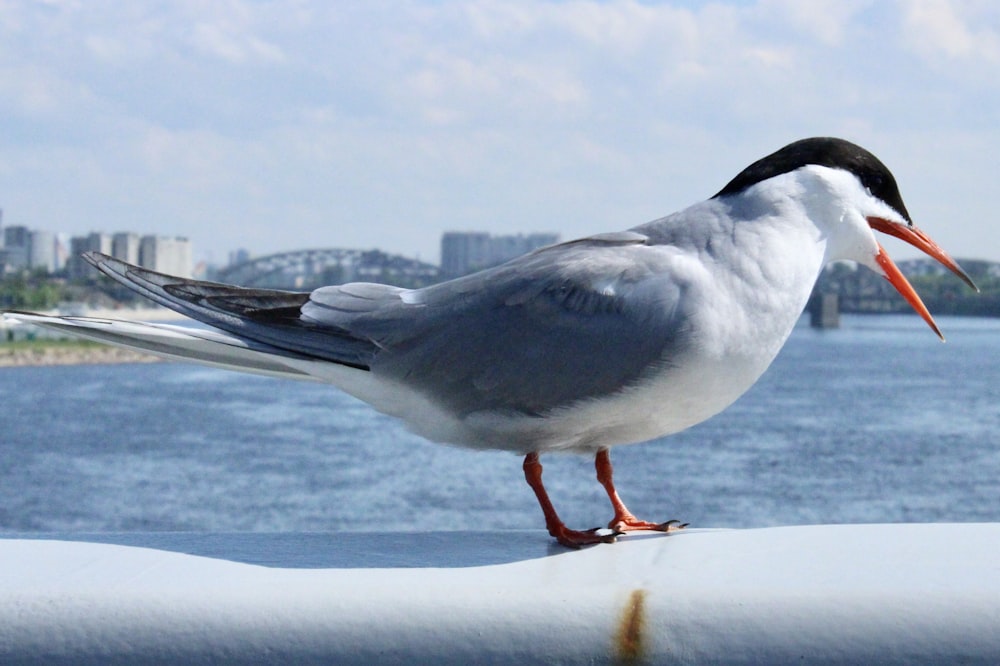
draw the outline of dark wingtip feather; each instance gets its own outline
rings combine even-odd
[[[107,276],[161,305],[197,320],[241,337],[299,354],[319,358],[358,369],[369,370],[368,360],[374,352],[376,346],[369,340],[333,326],[318,327],[301,319],[300,307],[309,301],[310,293],[249,288],[177,277],[140,267],[102,253],[91,251],[82,255],[85,260]]]

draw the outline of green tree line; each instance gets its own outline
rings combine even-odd
[[[4,309],[12,309],[45,310],[53,308],[64,299],[65,293],[64,284],[58,280],[39,275],[21,274],[7,277],[0,282],[0,306]]]

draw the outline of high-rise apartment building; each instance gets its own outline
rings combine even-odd
[[[113,257],[132,264],[138,264],[140,259],[140,237],[138,234],[129,232],[119,232],[112,235],[112,246],[111,253]]]
[[[187,278],[191,277],[193,268],[191,244],[187,238],[148,235],[141,237],[139,245],[139,265],[154,271]]]
[[[441,270],[443,275],[449,277],[460,276],[491,265],[492,258],[490,234],[483,232],[445,232],[441,240]]]
[[[559,238],[558,234],[540,233],[494,236],[484,232],[447,232],[442,235],[441,246],[441,269],[442,277],[450,278],[468,274],[475,271],[494,266],[538,248],[558,242]]]
[[[92,268],[81,256],[84,252],[95,251],[110,255],[112,247],[112,239],[110,235],[97,232],[92,232],[86,236],[72,237],[70,243],[70,255],[67,261],[67,274],[70,279],[77,279],[95,276]]]
[[[23,226],[11,226],[3,229],[3,259],[5,272],[20,271],[29,267],[30,249],[30,230]]]
[[[55,235],[51,231],[39,230],[33,230],[29,233],[28,254],[28,267],[32,270],[44,270],[47,274],[57,271]]]

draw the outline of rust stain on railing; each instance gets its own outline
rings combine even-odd
[[[616,662],[624,664],[636,664],[642,660],[644,649],[645,604],[646,592],[641,589],[635,589],[631,593],[621,615],[614,641]]]

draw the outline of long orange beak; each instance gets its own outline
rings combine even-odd
[[[942,264],[972,288],[978,292],[978,288],[968,276],[949,255],[923,232],[916,227],[870,216],[867,220],[872,229],[885,233],[900,239],[919,249]],[[929,312],[914,289],[879,243],[879,251],[875,259],[883,269],[888,280],[932,329],[943,342],[944,338]]]

